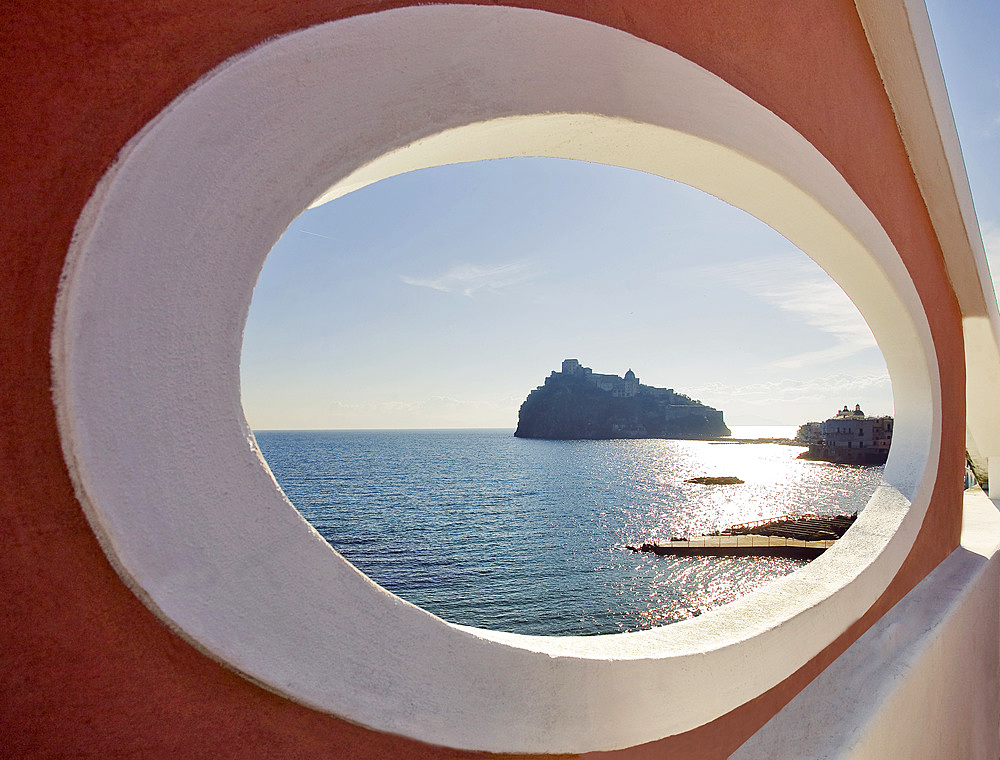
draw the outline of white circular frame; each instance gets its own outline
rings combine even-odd
[[[885,589],[911,549],[936,478],[940,432],[940,380],[928,324],[906,269],[877,220],[828,161],[790,126],[721,79],[662,47],[590,22],[537,11],[500,7],[420,6],[354,17],[280,37],[224,64],[185,92],[126,146],[85,208],[67,259],[53,334],[54,388],[65,455],[81,502],[109,558],[130,587],[168,624],[215,659],[290,699],[365,725],[444,746],[499,752],[563,753],[624,748],[696,728],[755,698],[793,673],[860,618]],[[852,530],[831,550],[802,570],[704,616],[650,631],[591,637],[532,637],[454,626],[384,591],[341,558],[290,506],[261,458],[242,412],[238,372],[244,323],[263,259],[292,219],[306,207],[409,169],[486,158],[524,155],[565,157],[640,169],[701,188],[759,217],[813,257],[852,297],[879,341],[892,379],[897,423],[884,481]]]

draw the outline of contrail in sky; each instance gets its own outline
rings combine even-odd
[[[332,237],[325,235],[317,233],[304,230],[299,230],[301,233],[322,238],[335,241],[336,239]]]

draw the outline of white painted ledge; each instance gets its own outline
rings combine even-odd
[[[962,310],[966,363],[967,449],[977,473],[1000,477],[1000,364],[1000,313],[965,168],[959,139],[924,0],[855,0],[898,124],[906,149],[943,253],[948,274]]]
[[[362,724],[445,746],[504,752],[579,752],[632,746],[701,726],[768,690],[809,660],[863,614],[889,584],[912,546],[937,475],[941,412],[937,363],[925,316],[905,268],[878,222],[827,160],[788,125],[717,77],[668,51],[620,32],[568,17],[502,7],[421,6],[347,19],[279,38],[227,63],[183,94],[131,141],[98,187],[81,218],[68,256],[53,335],[54,389],[66,461],[87,516],[116,570],[156,614],[210,656],[289,698]],[[263,259],[291,220],[309,204],[400,171],[442,163],[515,155],[560,156],[637,168],[694,185],[751,212],[808,252],[845,288],[873,329],[892,377],[896,411],[895,441],[882,485],[849,534],[809,567],[702,617],[649,632],[583,638],[526,637],[452,626],[378,588],[332,550],[287,502],[261,458],[241,412],[238,370],[244,322]]]
[[[891,757],[912,760],[994,760],[1000,756],[1000,611],[1000,513],[978,487],[966,493],[962,544],[955,552],[735,753],[730,760],[772,760],[776,758],[811,758],[815,760],[884,760]]]

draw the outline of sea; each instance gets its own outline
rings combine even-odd
[[[804,513],[831,515],[861,511],[881,479],[882,468],[797,460],[803,448],[789,445],[676,440],[547,441],[515,438],[511,429],[470,430],[340,431],[256,431],[256,440],[275,477],[294,506],[338,552],[382,587],[450,622],[502,631],[546,635],[591,635],[642,630],[690,618],[731,601],[804,566],[806,560],[760,557],[671,557],[632,552],[625,547],[657,538],[695,535],[754,520]],[[735,427],[733,438],[794,437],[795,427]],[[703,485],[684,482],[699,476],[736,476],[746,482],[738,485]]]

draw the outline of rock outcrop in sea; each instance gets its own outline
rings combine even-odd
[[[553,371],[541,386],[532,391],[520,407],[518,425],[515,433],[516,437],[561,440],[588,440],[660,438],[704,439],[728,436],[731,432],[724,422],[723,412],[703,404],[673,390],[642,385],[631,369],[623,376],[595,373],[575,359],[565,359],[559,372]]]

